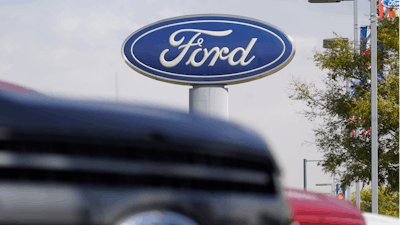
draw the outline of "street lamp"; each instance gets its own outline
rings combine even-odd
[[[322,160],[310,160],[304,159],[303,162],[304,171],[303,169],[304,177],[304,181],[303,186],[304,184],[304,190],[308,189],[307,188],[307,184],[306,173],[306,163],[309,162],[313,162],[324,161]]]
[[[328,39],[324,39],[323,42],[323,48],[330,48],[334,47],[332,46],[334,42],[339,41],[341,41],[345,43],[349,43],[347,42],[349,41],[348,38],[341,38],[343,39],[337,38],[332,38]]]
[[[354,36],[355,46],[354,46],[356,51],[360,50],[358,48],[359,35],[358,37],[358,5],[357,0],[308,0],[309,3],[336,3],[344,1],[353,1],[354,15]]]
[[[309,3],[335,3],[343,1],[353,1],[354,19],[354,48],[356,52],[359,52],[359,40],[358,19],[358,5],[357,0],[308,0]],[[357,207],[360,207],[360,194],[359,181],[357,181],[356,184],[356,203]],[[373,168],[378,167],[373,163],[378,160],[376,160],[372,159],[372,178],[373,182],[371,183],[375,183],[374,182],[374,178],[377,177],[374,172],[378,170]],[[374,103],[374,87],[372,87],[372,101],[371,105],[375,104]],[[372,114],[371,118],[373,122],[376,117],[374,117],[374,108],[372,110]],[[372,151],[375,155],[374,146],[374,140],[372,140]],[[373,60],[371,60],[371,66],[373,67],[375,66]],[[375,199],[371,202],[377,201],[374,194],[373,192],[373,199]],[[372,9],[372,2],[376,2],[375,1],[371,1],[371,12],[374,12]],[[373,132],[374,126],[372,123],[372,127],[371,131]],[[376,22],[371,19],[371,22]],[[372,54],[372,50],[371,53],[371,57],[373,57]],[[374,191],[374,184],[372,190]],[[373,206],[373,213],[375,208]],[[372,40],[371,42],[371,47],[372,45]],[[373,77],[371,78],[373,81]],[[371,73],[372,75],[373,76],[373,73]],[[371,138],[374,139],[374,137]],[[372,13],[371,14],[372,17]]]
[[[331,186],[332,189],[330,194],[334,196],[335,196],[334,182],[334,178],[332,183],[318,184],[315,185],[317,186]]]
[[[308,0],[309,3],[335,3],[343,1],[353,1],[351,0]]]

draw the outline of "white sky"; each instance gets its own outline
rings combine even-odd
[[[311,59],[314,48],[322,51],[322,41],[326,38],[334,38],[334,32],[341,36],[352,39],[354,35],[353,2],[312,4],[305,0],[150,0],[91,1],[0,0],[0,80],[18,84],[46,94],[76,98],[91,98],[115,101],[116,97],[115,73],[118,73],[118,96],[120,101],[141,103],[174,108],[183,111],[188,111],[188,91],[190,87],[170,84],[151,79],[137,73],[127,66],[121,56],[121,47],[125,39],[136,30],[146,25],[166,18],[185,15],[212,13],[237,15],[253,18],[267,22],[281,28],[293,38],[296,46],[296,55],[290,64],[275,74],[252,82],[226,86],[229,90],[229,112],[230,120],[244,124],[258,131],[271,145],[283,172],[283,182],[286,187],[303,188],[303,158],[313,160],[323,158],[313,145],[304,144],[304,141],[313,141],[312,128],[318,125],[308,121],[296,112],[305,107],[299,102],[292,102],[288,100],[287,88],[292,76],[301,77],[309,81],[319,81],[327,73],[318,69]],[[330,187],[315,187],[316,183],[331,183],[330,175],[323,173],[315,162],[307,163],[307,189],[326,193],[331,191]],[[369,25],[368,17],[370,2],[366,0],[359,0],[359,25]]]

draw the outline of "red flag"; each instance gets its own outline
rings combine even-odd
[[[395,12],[393,8],[389,8],[389,18],[392,18],[394,16],[394,12]]]
[[[379,2],[379,12],[380,18],[384,18],[384,9],[382,3],[381,5],[381,0]]]

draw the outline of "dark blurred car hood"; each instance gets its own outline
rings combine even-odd
[[[56,136],[74,136],[78,141],[80,137],[91,136],[98,139],[134,140],[152,139],[171,142],[187,143],[199,145],[228,145],[233,154],[239,152],[261,156],[272,157],[263,139],[251,131],[237,125],[223,121],[160,108],[145,106],[93,101],[79,101],[59,98],[55,98],[33,93],[20,93],[0,90],[0,136],[10,135],[16,138],[20,135],[25,137],[29,136],[33,138]]]

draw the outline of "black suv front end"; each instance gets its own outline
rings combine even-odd
[[[88,102],[59,99],[33,94],[26,94],[0,91],[0,224],[181,224],[218,225],[278,225],[290,223],[279,183],[279,172],[270,150],[258,136],[230,123],[157,108],[99,102]]]

